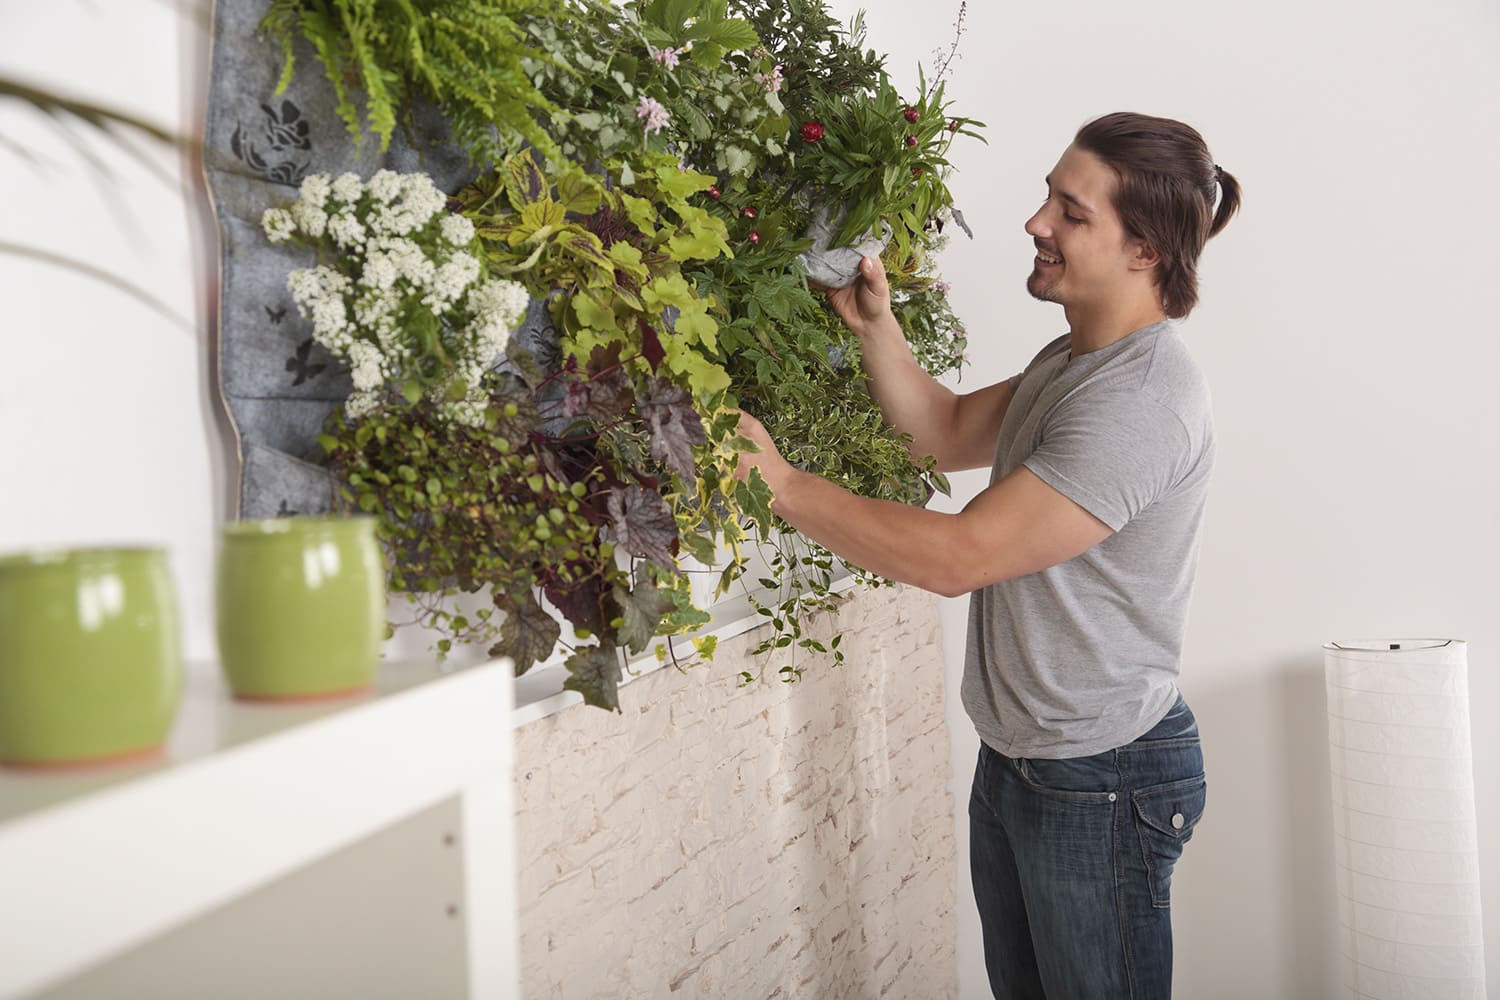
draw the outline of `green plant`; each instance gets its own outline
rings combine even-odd
[[[567,9],[557,0],[273,0],[260,28],[282,47],[283,68],[276,92],[281,94],[294,76],[296,39],[305,39],[315,51],[337,100],[337,111],[358,146],[367,129],[378,137],[382,153],[418,96],[440,107],[459,143],[480,163],[503,156],[495,130],[522,136],[550,157],[562,159],[556,144],[535,118],[538,111],[556,113],[522,69],[523,60],[535,54],[522,43],[515,18],[525,13],[565,19]],[[356,105],[356,96],[362,99],[364,115]]]
[[[796,679],[800,652],[843,652],[803,632],[806,616],[836,606],[832,555],[776,528],[763,480],[736,481],[738,406],[758,414],[791,460],[863,494],[919,504],[947,483],[886,427],[860,373],[858,345],[805,278],[797,260],[811,242],[803,235],[819,203],[850,194],[844,230],[890,229],[885,259],[895,305],[920,363],[937,375],[960,365],[964,339],[932,267],[952,203],[944,181],[948,143],[976,123],[948,117],[940,85],[913,102],[900,101],[877,55],[864,49],[858,19],[844,32],[816,0],[638,0],[620,5],[584,0],[556,18],[543,9],[517,17],[523,71],[545,101],[536,116],[564,158],[526,147],[514,122],[494,121],[493,141],[507,151],[450,202],[473,227],[474,247],[488,276],[521,283],[546,309],[559,337],[555,353],[535,357],[511,345],[505,368],[478,381],[468,422],[441,419],[447,393],[413,392],[387,381],[383,405],[335,415],[325,437],[344,502],[380,515],[397,588],[413,593],[422,617],[456,641],[487,641],[525,668],[549,655],[562,632],[537,595],[574,626],[568,683],[591,703],[615,708],[621,657],[707,620],[692,604],[689,558],[709,566],[727,546],[715,589],[745,586],[742,546],[763,545],[769,570],[750,596],[773,630],[757,651],[777,677]],[[492,598],[484,614],[458,615],[441,597],[483,590]],[[426,345],[420,323],[407,332]],[[881,582],[854,568],[861,583]]]

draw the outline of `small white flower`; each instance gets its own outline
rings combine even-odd
[[[349,396],[345,403],[345,411],[347,416],[352,419],[358,419],[377,409],[379,404],[379,397],[377,392],[364,392],[356,391]]]
[[[367,259],[360,280],[360,284],[374,289],[383,290],[390,289],[397,279],[399,274],[398,269],[387,254],[377,251],[371,253]]]
[[[506,280],[491,280],[471,290],[468,297],[468,304],[477,321],[491,320],[507,330],[515,327],[525,315],[529,301],[529,295],[524,286],[517,282]]]
[[[401,177],[393,171],[386,169],[382,169],[372,176],[368,185],[368,190],[375,200],[381,203],[388,203],[396,198],[401,192]]]
[[[319,173],[306,176],[300,186],[299,193],[301,202],[317,209],[323,208],[331,189],[331,182],[328,174]]]
[[[280,208],[271,208],[264,211],[260,221],[269,241],[274,244],[283,242],[290,238],[295,232],[296,224],[292,216],[287,210]]]
[[[300,200],[291,206],[290,213],[297,225],[306,235],[315,239],[323,236],[327,223],[327,214],[319,207],[310,202],[304,200]]]
[[[356,392],[366,392],[376,390],[382,385],[385,377],[384,359],[378,347],[366,341],[356,340],[350,344],[348,359],[352,381]]]
[[[361,246],[366,238],[365,228],[351,211],[345,211],[329,217],[327,227],[328,233],[341,248],[349,249]]]
[[[473,224],[466,216],[450,214],[443,217],[441,221],[441,231],[444,239],[450,243],[459,246],[467,246],[473,239],[475,230]]]
[[[670,114],[664,106],[654,98],[643,96],[635,108],[637,117],[644,120],[644,129],[647,135],[656,132],[660,132],[670,121]]]
[[[351,172],[346,172],[338,177],[332,184],[332,193],[335,199],[351,206],[358,201],[364,190],[364,186],[358,175]]]

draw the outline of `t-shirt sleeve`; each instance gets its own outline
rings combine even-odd
[[[1121,390],[1106,393],[1081,395],[1058,406],[1043,424],[1040,444],[1024,463],[1033,473],[1117,532],[1179,481],[1190,440],[1177,414],[1139,391]]]

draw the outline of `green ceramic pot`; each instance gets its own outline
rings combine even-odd
[[[183,676],[177,608],[163,550],[143,549],[81,549],[0,557],[0,763],[36,765],[79,764],[153,753],[163,745],[180,701]]]
[[[233,693],[243,699],[287,700],[326,697],[360,692],[371,684],[378,662],[385,629],[386,604],[383,561],[375,535],[375,519],[366,517],[291,517],[229,524],[224,530],[218,568],[217,627],[221,662]]]

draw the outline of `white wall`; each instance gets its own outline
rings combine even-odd
[[[4,303],[5,364],[0,365],[0,550],[71,544],[147,544],[168,546],[183,612],[187,655],[197,659],[212,656],[211,571],[216,526],[229,508],[233,445],[226,442],[215,380],[209,311],[217,279],[212,227],[195,169],[168,149],[135,139],[145,164],[79,125],[64,131],[12,100],[0,99],[0,171],[4,194],[0,240],[86,261],[134,285],[161,305],[161,312],[108,286],[55,266],[0,253],[0,302]],[[0,17],[0,73],[127,112],[179,133],[200,135],[207,65],[206,2],[150,0],[113,4],[63,0],[51,5],[6,3]],[[90,169],[90,157],[108,173]]]
[[[1500,168],[1500,10],[1487,0],[1422,4],[1275,1],[1237,6],[1151,0],[1125,5],[1059,0],[1045,5],[975,3],[950,92],[962,112],[989,122],[990,145],[959,147],[956,192],[978,239],[954,244],[945,266],[973,342],[974,382],[1018,370],[1039,343],[1063,330],[1060,312],[1024,296],[1031,247],[1020,226],[1043,196],[1042,178],[1083,120],[1120,107],[1179,117],[1200,126],[1220,162],[1246,185],[1246,211],[1204,254],[1203,302],[1186,331],[1214,386],[1221,455],[1182,682],[1206,732],[1211,808],[1181,867],[1176,892],[1181,996],[1322,998],[1334,972],[1331,834],[1319,644],[1354,635],[1453,635],[1468,638],[1492,996],[1500,996],[1500,732],[1486,721],[1500,713],[1500,627],[1489,570],[1500,561],[1500,435],[1484,389],[1500,362],[1493,319]],[[190,656],[211,655],[210,583],[214,528],[227,509],[232,458],[214,392],[207,306],[215,276],[198,193],[185,197],[109,151],[116,184],[105,197],[66,144],[29,114],[0,103],[1,242],[27,242],[85,258],[143,284],[183,317],[190,332],[130,299],[57,269],[0,256],[6,354],[0,381],[0,551],[41,543],[144,541],[168,544],[183,599]],[[5,4],[0,63],[7,71],[138,111],[185,132],[198,129],[206,49],[201,12],[178,15],[168,0],[107,4],[65,0],[51,5]],[[957,0],[939,5],[867,0],[872,40],[902,81],[947,38]],[[959,816],[976,745],[956,699],[964,602],[944,606]],[[961,995],[985,995],[971,904],[961,890]],[[40,148],[55,165],[42,177],[14,156],[11,142]],[[973,475],[956,479],[959,498],[982,485]],[[115,211],[135,220],[136,237],[123,236]]]
[[[978,239],[954,241],[943,264],[970,332],[974,384],[1016,372],[1043,341],[1065,330],[1060,311],[1025,296],[1032,247],[1021,226],[1045,194],[1042,179],[1083,120],[1121,109],[1181,118],[1200,128],[1219,162],[1245,185],[1245,209],[1202,257],[1202,301],[1184,332],[1213,384],[1220,451],[1181,684],[1203,726],[1210,784],[1210,809],[1183,861],[1174,890],[1180,996],[1313,999],[1331,995],[1336,969],[1331,818],[1320,644],[1357,635],[1467,637],[1491,996],[1500,997],[1500,750],[1500,630],[1492,572],[1500,557],[1500,432],[1489,389],[1500,362],[1495,316],[1500,164],[1500,7],[1484,1],[1222,4],[1149,0],[1126,5],[1057,0],[1046,4],[973,3],[950,93],[960,112],[987,121],[989,144],[958,147],[955,193]],[[866,0],[872,46],[891,53],[898,83],[916,80],[912,65],[948,40],[958,5]],[[956,783],[964,795],[977,745],[957,699],[966,600],[944,605]],[[973,905],[961,890],[961,997],[986,997]],[[956,478],[956,501],[983,487],[982,476]]]

